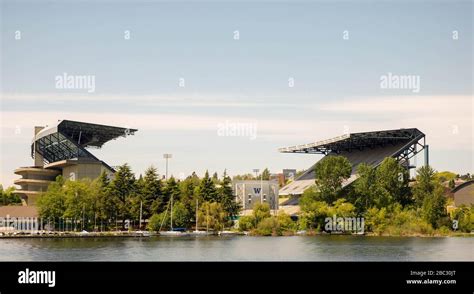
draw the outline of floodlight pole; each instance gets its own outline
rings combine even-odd
[[[168,180],[168,159],[172,158],[172,154],[163,154],[163,158],[167,159],[166,160],[166,180]]]

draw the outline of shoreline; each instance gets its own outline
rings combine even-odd
[[[25,238],[30,239],[53,239],[86,238],[138,238],[161,237],[173,238],[194,237],[199,238],[204,236],[197,235],[193,235],[192,232],[174,236],[162,235],[156,232],[134,232],[117,231],[113,232],[103,232],[81,233],[82,232],[66,233],[62,232],[58,233],[16,234],[0,235],[0,239],[21,239]],[[428,235],[419,234],[401,235],[389,235],[384,234],[380,235],[372,233],[368,233],[363,235],[345,234],[312,233],[300,234],[294,234],[278,236],[271,236],[255,235],[243,232],[235,232],[229,233],[222,234],[216,233],[205,235],[206,236],[214,236],[218,237],[233,236],[268,237],[296,237],[303,236],[307,237],[330,236],[342,236],[365,237],[393,237],[414,238],[412,237],[425,238],[458,237],[465,238],[474,237],[474,233],[457,233],[445,235],[440,234]]]

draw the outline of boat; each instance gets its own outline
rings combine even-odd
[[[220,236],[228,236],[233,235],[237,235],[240,233],[233,231],[219,231],[218,234]]]
[[[174,229],[173,226],[173,197],[171,194],[170,205],[171,203],[170,218],[170,230],[168,231],[161,231],[161,228],[166,217],[168,209],[168,206],[164,216],[162,223],[160,227],[159,235],[162,236],[189,236],[189,233],[186,232],[182,229]]]
[[[198,230],[198,205],[199,203],[197,198],[196,200],[196,223],[195,227],[196,229],[192,232],[188,233],[192,236],[208,236],[213,234],[211,233],[210,233],[208,229],[206,231],[202,231]]]

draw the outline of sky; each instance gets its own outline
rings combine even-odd
[[[322,157],[318,155],[283,154],[278,152],[279,148],[331,138],[350,132],[418,127],[425,134],[430,148],[430,163],[437,170],[448,170],[460,173],[474,172],[473,83],[473,1],[233,1],[33,1],[11,1],[1,0],[0,109],[0,182],[5,186],[13,185],[15,167],[32,165],[30,147],[34,126],[52,125],[58,120],[67,119],[139,129],[135,135],[106,143],[102,149],[90,151],[113,167],[128,162],[137,175],[153,164],[163,175],[165,164],[163,153],[174,154],[169,163],[169,173],[177,177],[187,176],[194,171],[201,175],[207,170],[221,174],[226,169],[231,175],[249,173],[256,168],[278,172],[285,168],[306,169]],[[94,89],[75,83],[70,87],[57,86],[62,76],[74,78],[84,76],[94,80]],[[381,79],[408,79],[412,84],[382,86]],[[413,162],[420,167],[424,160],[421,153]],[[236,127],[241,133],[232,133]]]

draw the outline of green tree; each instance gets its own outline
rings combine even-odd
[[[219,180],[217,172],[214,172],[212,178],[212,182],[215,184],[213,185],[217,185],[219,182]]]
[[[0,191],[1,201],[0,205],[12,205],[19,204],[21,203],[21,199],[17,194],[13,193],[15,191],[15,187],[10,187],[5,190],[4,190],[2,185],[0,183]]]
[[[454,189],[455,187],[455,181],[456,180],[453,179],[449,180],[448,186],[450,189]]]
[[[435,177],[438,181],[442,183],[448,181],[454,180],[457,176],[455,173],[448,171],[443,171],[441,172],[437,172],[435,173]]]
[[[458,225],[457,229],[460,231],[469,233],[474,230],[474,209],[473,211],[474,206],[469,207],[463,206],[461,206],[454,211],[452,215],[452,220],[457,221],[457,225]]]
[[[446,198],[444,194],[444,187],[440,184],[438,182],[434,190],[431,194],[427,194],[424,199],[422,207],[424,219],[431,224],[434,228],[438,228],[441,224],[443,219],[446,215]]]
[[[363,206],[363,210],[367,210],[371,207],[375,206],[380,208],[383,204],[383,201],[380,201],[377,186],[376,171],[374,167],[365,163],[361,163],[357,168],[358,179],[354,183],[354,190],[357,195],[353,202],[357,206]]]
[[[159,231],[162,224],[166,227],[170,226],[169,225],[168,223],[164,224],[163,220],[165,216],[165,213],[161,213],[159,214],[153,214],[149,220],[147,227],[148,230],[157,232],[158,231]]]
[[[271,176],[269,169],[267,168],[265,168],[262,173],[261,175],[263,180],[270,180],[270,174]]]
[[[145,219],[149,218],[154,213],[159,211],[153,211],[153,203],[158,200],[162,198],[162,183],[157,172],[157,168],[151,166],[145,171],[145,175],[143,179],[143,183],[141,186],[140,193],[142,197],[142,217]]]
[[[64,181],[62,176],[58,176],[55,181],[49,184],[47,191],[41,194],[38,198],[36,205],[37,205],[40,217],[44,219],[57,219],[64,216],[66,208],[66,198],[62,190],[62,188]]]
[[[113,179],[110,184],[110,193],[113,200],[114,208],[116,216],[121,218],[123,221],[130,217],[130,213],[129,206],[131,199],[135,196],[136,190],[136,181],[135,177],[130,168],[128,164],[124,164],[118,168],[115,174]],[[122,221],[122,228],[124,228],[125,223]]]
[[[222,231],[225,227],[227,223],[228,216],[221,203],[213,202],[204,202],[203,205],[200,205],[198,213],[198,227],[205,227],[210,229],[214,231]]]
[[[435,175],[435,171],[432,167],[428,166],[423,166],[417,170],[416,182],[413,188],[413,194],[415,202],[418,206],[422,206],[424,202],[426,196],[432,194],[435,188],[435,181],[436,183]]]
[[[206,171],[205,175],[201,182],[199,186],[199,194],[200,198],[206,201],[211,202],[216,202],[220,199],[218,199],[218,195],[216,190],[215,185],[209,175],[208,171]]]
[[[238,227],[240,231],[250,231],[255,228],[255,219],[252,215],[248,215],[246,216],[241,216],[238,221]]]
[[[183,203],[178,201],[179,202],[173,202],[173,220],[172,218],[174,228],[186,228],[190,227],[190,215],[188,211]],[[171,215],[168,216],[171,217]]]
[[[162,207],[165,208],[168,204],[168,200],[169,202],[172,197],[174,202],[177,202],[181,200],[181,192],[178,184],[173,176],[167,180],[167,181],[163,191],[164,197],[163,196]]]
[[[254,203],[252,215],[253,215],[255,222],[256,227],[262,220],[271,216],[270,209],[270,207],[268,203],[256,203],[255,205]]]
[[[408,171],[397,162],[395,158],[387,157],[381,163],[376,170],[376,177],[377,185],[384,191],[386,191],[387,198],[380,201],[382,206],[386,206],[395,201],[399,203],[404,206],[410,203],[411,201],[408,185],[409,176]]]
[[[235,201],[235,199],[232,187],[232,183],[231,179],[227,174],[225,169],[220,186],[217,191],[219,200],[219,202],[223,205],[224,209],[230,217],[234,217],[238,215],[240,211],[241,207],[239,203]]]
[[[96,205],[97,203],[95,199],[96,194],[94,192],[91,183],[90,179],[83,179],[74,181],[67,180],[64,184],[61,191],[65,197],[65,204],[66,208],[62,217],[66,218],[75,219],[76,221],[80,221],[84,228],[86,228],[86,221],[95,219]]]
[[[97,216],[100,223],[106,222],[107,225],[111,219],[115,218],[115,214],[117,210],[116,205],[117,204],[115,200],[111,195],[110,188],[110,181],[109,176],[106,171],[103,171],[99,177],[93,181],[93,185],[95,186],[97,203]]]
[[[327,156],[321,160],[317,163],[315,168],[316,178],[316,183],[320,192],[321,198],[329,204],[335,201],[339,195],[342,189],[342,183],[345,179],[349,178],[351,174],[352,168],[351,164],[348,159],[342,156]]]

